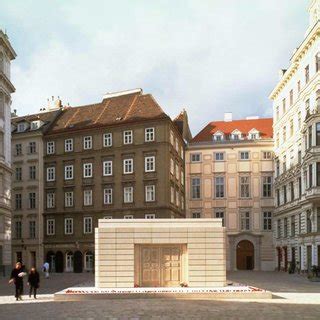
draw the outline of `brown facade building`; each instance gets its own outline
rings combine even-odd
[[[57,272],[68,271],[80,272],[92,270],[94,265],[94,229],[98,224],[98,219],[105,218],[148,218],[185,218],[184,158],[185,142],[190,136],[186,113],[182,112],[173,122],[165,113],[150,94],[143,94],[141,89],[117,93],[107,94],[100,103],[85,106],[68,108],[64,110],[44,137],[44,187],[45,191],[44,220],[44,252],[52,270]]]

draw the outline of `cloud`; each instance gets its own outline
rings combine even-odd
[[[18,109],[19,114],[35,112],[44,105],[47,98],[53,95],[60,95],[65,103],[76,105],[99,102],[105,92],[141,87],[154,95],[166,112],[174,117],[184,106],[187,110],[194,135],[209,121],[223,118],[223,111],[233,111],[235,119],[251,115],[271,116],[271,103],[267,97],[277,80],[277,69],[287,66],[293,48],[300,43],[307,27],[307,1],[291,0],[257,0],[165,1],[68,1],[44,2],[38,6],[29,0],[19,7],[15,1],[7,2],[0,16],[11,26],[9,35],[19,55],[12,67],[12,78],[17,90],[13,97],[13,107]]]

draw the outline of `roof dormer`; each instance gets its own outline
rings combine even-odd
[[[232,131],[230,136],[231,140],[241,140],[242,138],[242,132],[240,130],[236,129]]]
[[[255,140],[260,139],[260,132],[256,129],[255,128],[251,129],[248,133],[248,139]]]
[[[30,130],[36,130],[40,128],[43,124],[44,123],[40,120],[33,120],[35,121],[31,121],[30,126]]]
[[[216,141],[220,141],[224,140],[224,133],[222,131],[218,131],[214,133],[213,136],[213,140]]]
[[[23,122],[19,122],[17,125],[17,132],[22,132],[26,131],[29,125],[26,121],[21,121]]]

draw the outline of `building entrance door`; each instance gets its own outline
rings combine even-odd
[[[141,287],[170,287],[179,286],[181,281],[181,259],[182,251],[180,246],[142,246],[140,251],[141,261]]]
[[[243,240],[238,243],[237,248],[237,269],[240,270],[253,270],[254,268],[254,246],[251,242],[247,240]]]

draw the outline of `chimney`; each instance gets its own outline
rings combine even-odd
[[[232,122],[232,112],[227,112],[225,113],[224,114],[224,122]]]

